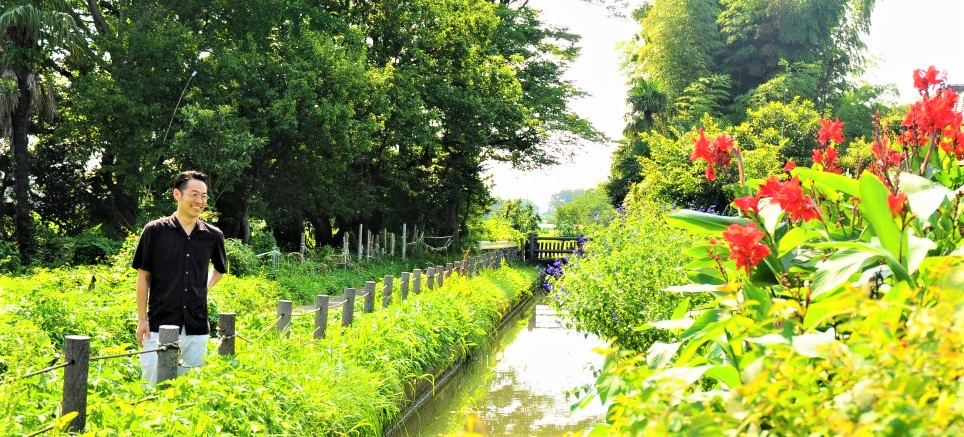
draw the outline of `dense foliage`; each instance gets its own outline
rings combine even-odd
[[[578,52],[578,36],[545,23],[526,1],[454,0],[311,2],[300,1],[192,2],[173,3],[59,0],[17,0],[0,6],[0,188],[11,195],[0,198],[0,240],[5,254],[15,242],[22,265],[43,264],[39,227],[61,236],[75,236],[98,225],[105,236],[118,241],[150,220],[170,212],[170,178],[180,170],[191,168],[208,173],[214,222],[230,237],[249,243],[252,222],[264,219],[282,251],[297,251],[303,232],[318,245],[340,244],[342,233],[358,227],[400,229],[403,222],[436,235],[452,235],[457,246],[469,220],[486,212],[491,201],[482,174],[484,161],[494,159],[528,169],[558,161],[583,139],[600,139],[601,135],[565,105],[581,92],[562,76]],[[51,119],[40,118],[37,109],[54,109]]]
[[[238,313],[237,355],[226,357],[209,354],[207,364],[161,388],[143,388],[136,356],[91,362],[86,433],[90,435],[219,435],[281,434],[308,435],[381,435],[382,429],[397,418],[412,384],[461,359],[487,341],[487,336],[507,311],[531,288],[534,276],[528,269],[505,268],[485,271],[470,280],[453,275],[444,285],[401,301],[398,277],[394,282],[392,307],[361,315],[361,299],[357,303],[355,321],[349,329],[340,330],[341,310],[331,310],[326,340],[312,339],[313,317],[295,316],[287,337],[274,332],[274,305],[287,292],[272,280],[226,276],[212,295],[212,305],[221,311]],[[55,371],[21,380],[17,377],[58,362],[65,334],[90,335],[92,356],[124,353],[134,348],[133,277],[127,269],[100,268],[42,271],[33,276],[0,277],[0,422],[7,434],[25,435],[56,423],[64,372]]]
[[[659,0],[645,3],[633,15],[640,24],[640,32],[626,49],[625,68],[629,75],[627,124],[615,153],[606,189],[613,205],[619,205],[633,183],[665,176],[642,160],[679,167],[687,164],[675,158],[685,152],[685,147],[666,148],[667,141],[687,145],[696,125],[739,131],[746,125],[766,131],[755,140],[778,149],[780,162],[790,159],[809,166],[809,148],[802,147],[819,115],[831,109],[848,125],[848,134],[870,138],[870,115],[885,108],[881,102],[890,88],[855,84],[844,79],[861,71],[864,45],[859,38],[867,32],[874,0],[829,1],[825,0],[786,1],[724,0]],[[718,187],[696,185],[685,180],[668,201],[719,203]],[[760,149],[748,141],[744,145],[745,150]],[[666,187],[657,187],[666,198]],[[760,113],[777,112],[760,118]],[[673,176],[679,175],[678,168],[673,168]]]
[[[582,190],[569,201],[559,205],[552,211],[552,218],[557,234],[561,236],[575,236],[588,233],[594,229],[608,225],[616,217],[616,209],[610,205],[607,196],[603,190],[596,188]]]
[[[667,340],[666,332],[637,329],[649,323],[667,318],[683,300],[682,296],[663,293],[664,288],[685,279],[685,275],[677,269],[686,262],[685,250],[700,241],[683,231],[665,226],[659,205],[647,199],[640,190],[628,197],[621,213],[606,226],[595,230],[583,248],[584,254],[570,256],[559,278],[549,278],[555,304],[567,315],[567,319],[577,330],[595,334],[627,349],[644,351],[654,340]]]
[[[690,284],[667,287],[666,293],[712,298],[704,305],[680,305],[668,319],[649,324],[666,330],[670,339],[656,342],[644,352],[613,350],[598,380],[597,394],[610,405],[606,423],[595,430],[596,435],[736,434],[825,435],[954,435],[964,432],[960,354],[964,345],[964,151],[963,114],[953,108],[960,97],[947,86],[943,74],[933,67],[914,71],[914,83],[921,97],[901,119],[898,135],[876,122],[872,127],[871,160],[857,168],[844,168],[836,149],[846,142],[842,120],[819,119],[810,168],[787,163],[778,174],[746,180],[741,145],[725,134],[694,137],[691,159],[706,172],[707,179],[723,178],[733,192],[732,216],[721,216],[686,209],[666,215],[667,223],[710,239],[686,252],[693,258],[684,268]]]

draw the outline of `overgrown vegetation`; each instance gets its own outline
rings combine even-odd
[[[961,400],[964,340],[964,137],[961,113],[954,108],[960,97],[946,85],[944,75],[934,67],[914,71],[914,83],[921,97],[901,119],[898,135],[875,119],[868,160],[856,153],[847,168],[836,149],[845,143],[844,121],[820,118],[809,168],[790,161],[768,176],[752,178],[741,142],[722,132],[695,135],[689,159],[727,192],[728,216],[686,209],[651,216],[694,235],[680,282],[644,299],[642,307],[670,298],[679,303],[665,319],[624,327],[597,382],[596,395],[610,404],[607,423],[596,428],[592,435],[719,435],[723,434],[836,435],[954,435],[964,433],[964,404]],[[638,330],[658,328],[663,336],[643,349],[626,349],[623,343]],[[591,271],[563,282],[591,283],[605,279]],[[582,319],[601,320],[612,310],[598,307]],[[631,248],[624,246],[609,250],[617,255]],[[564,301],[568,290],[555,290]],[[631,268],[642,274],[643,264]]]
[[[357,301],[355,323],[348,329],[340,330],[340,310],[331,310],[327,339],[313,340],[312,317],[295,317],[288,337],[274,333],[274,308],[278,299],[308,294],[293,288],[308,287],[316,295],[327,286],[323,282],[294,284],[265,278],[226,276],[211,295],[211,304],[217,311],[238,313],[237,355],[228,358],[209,354],[208,363],[163,388],[144,389],[136,357],[98,361],[91,364],[86,432],[92,435],[239,435],[262,434],[325,435],[381,435],[382,428],[398,417],[408,387],[457,361],[487,342],[488,334],[512,305],[531,289],[535,275],[528,268],[488,270],[471,279],[453,276],[444,285],[401,301],[398,277],[395,281],[392,307],[361,315],[362,303]],[[59,362],[65,334],[90,335],[92,356],[122,353],[134,349],[133,277],[124,265],[36,271],[33,275],[0,278],[0,423],[6,434],[28,434],[53,424],[58,415],[63,371],[56,371],[21,380],[16,377]],[[381,280],[380,276],[361,279]]]

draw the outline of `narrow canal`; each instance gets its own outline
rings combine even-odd
[[[542,295],[536,295],[505,325],[487,351],[476,355],[429,401],[408,419],[404,429],[396,431],[395,435],[406,436],[432,437],[469,430],[491,436],[558,436],[568,433],[580,435],[604,418],[605,408],[596,400],[584,408],[574,410],[570,407],[579,400],[573,393],[594,383],[593,370],[601,368],[603,357],[592,349],[606,345],[600,339],[567,329]]]

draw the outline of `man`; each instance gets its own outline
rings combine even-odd
[[[140,237],[132,265],[137,270],[136,297],[138,324],[136,331],[137,341],[144,350],[156,350],[160,325],[175,325],[180,327],[178,375],[183,375],[189,368],[204,364],[209,331],[207,305],[207,294],[218,282],[226,271],[226,258],[223,233],[216,227],[204,222],[199,218],[208,201],[206,176],[201,172],[189,171],[177,175],[172,192],[177,204],[176,212],[168,217],[152,221],[145,226]],[[140,354],[143,377],[151,387],[157,383],[157,353]],[[209,262],[215,268],[209,271]]]

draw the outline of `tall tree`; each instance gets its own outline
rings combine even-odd
[[[29,132],[31,111],[35,109],[53,118],[54,110],[52,83],[47,81],[44,73],[50,69],[51,58],[69,56],[84,46],[81,28],[74,20],[65,1],[41,0],[8,6],[0,15],[0,81],[0,130],[4,138],[10,138],[14,179],[15,215],[15,232],[22,264],[29,264],[35,249],[31,212]]]

